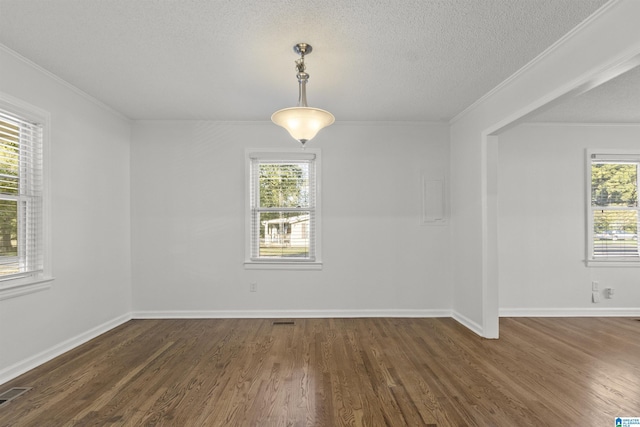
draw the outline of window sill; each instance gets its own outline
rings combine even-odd
[[[7,285],[0,285],[0,301],[18,297],[49,289],[51,288],[51,282],[55,279],[52,277],[43,277],[45,278],[32,279],[31,281],[18,283]]]
[[[323,264],[320,262],[300,262],[266,261],[246,261],[244,264],[244,268],[250,270],[322,270]]]
[[[640,267],[640,260],[631,260],[627,261],[617,260],[587,260],[586,263],[587,267]]]

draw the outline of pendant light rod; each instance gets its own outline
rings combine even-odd
[[[296,76],[299,83],[299,93],[297,106],[276,111],[271,118],[274,123],[286,129],[292,137],[300,142],[303,146],[316,135],[318,131],[327,126],[331,125],[335,120],[334,116],[327,111],[316,108],[308,107],[306,93],[306,85],[309,78],[304,61],[306,55],[312,52],[312,46],[305,43],[298,43],[293,48],[294,52],[300,55],[299,59],[295,61],[297,73]]]
[[[296,65],[297,73],[297,77],[299,84],[299,94],[297,106],[300,107],[307,107],[306,89],[306,85],[309,78],[309,74],[305,72],[306,68],[304,61],[305,54],[308,54],[312,52],[312,47],[305,43],[299,43],[294,46],[294,52],[298,53],[302,57],[295,61]]]

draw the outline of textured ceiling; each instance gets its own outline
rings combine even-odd
[[[629,71],[581,95],[566,101],[552,108],[529,119],[532,122],[557,122],[580,123],[640,123],[640,66]]]
[[[530,61],[604,4],[605,0],[175,0],[0,0],[0,42],[132,119],[268,120],[274,110],[295,105],[297,98],[293,46],[297,42],[311,43],[315,51],[306,60],[309,75],[308,95],[309,105],[330,110],[338,120],[449,120]]]

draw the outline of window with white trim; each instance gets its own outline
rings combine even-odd
[[[610,265],[617,263],[625,265],[640,263],[640,256],[638,236],[640,217],[640,208],[638,204],[638,191],[640,175],[640,152],[625,152],[617,153],[588,151],[588,178],[588,235],[587,244],[588,250],[587,261],[596,264],[600,262]]]
[[[43,123],[36,121],[24,114],[14,111],[5,102],[0,107],[0,290],[18,284],[25,284],[41,279],[44,271],[43,197]]]
[[[247,151],[248,168],[247,227],[247,259],[245,264],[249,267],[258,265],[262,267],[293,268],[318,268],[320,264],[319,225],[319,150],[308,150],[302,151]]]

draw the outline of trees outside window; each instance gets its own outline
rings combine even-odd
[[[41,275],[44,268],[43,249],[43,126],[32,120],[8,110],[0,109],[0,280],[5,282],[9,279],[21,279]]]
[[[19,171],[19,127],[5,121],[0,121],[0,256],[6,260],[17,256],[18,225],[18,205],[16,199],[18,195]],[[15,266],[9,267],[6,263],[4,271],[16,272]]]
[[[259,206],[256,211],[259,216],[259,249],[258,258],[269,257],[292,257],[309,258],[310,240],[302,237],[301,228],[309,224],[310,220],[309,185],[309,163],[305,162],[269,163],[258,162],[257,166],[259,170]]]
[[[640,155],[590,154],[590,173],[589,240],[590,246],[589,259],[594,260],[639,261],[638,232],[639,217],[638,194]]]
[[[318,262],[318,202],[317,185],[318,173],[317,166],[318,160],[317,153],[303,152],[283,152],[249,153],[248,220],[248,263],[255,262],[283,263]]]

